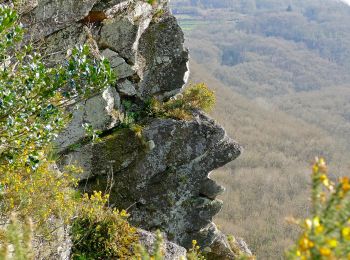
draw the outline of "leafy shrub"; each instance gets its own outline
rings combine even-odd
[[[81,99],[89,97],[97,91],[110,85],[115,78],[107,60],[97,60],[89,58],[89,48],[85,46],[74,48],[71,52],[67,61],[60,65],[52,67],[47,67],[42,60],[40,54],[34,52],[32,46],[22,43],[23,30],[18,20],[18,16],[15,11],[0,5],[0,86],[0,142],[0,163],[19,163],[21,158],[23,164],[30,164],[35,167],[39,160],[39,151],[49,145],[58,132],[62,129],[69,118],[64,113],[67,106],[73,104]],[[29,152],[27,158],[18,156],[24,149]]]
[[[102,192],[95,192],[90,198],[86,193],[83,197],[81,210],[77,219],[75,219],[72,225],[73,255],[73,259],[112,259],[110,258],[127,259],[134,255],[132,249],[138,239],[135,228],[131,226],[127,221],[128,216],[126,212],[108,208],[106,206],[108,199],[108,195],[102,196]]]
[[[18,219],[15,229],[13,224],[8,225],[1,233],[0,247],[5,260],[7,244],[11,244],[14,249],[14,257],[18,255],[18,259],[32,259],[25,246],[31,239],[27,237],[24,222],[29,216],[33,221],[33,237],[40,235],[44,240],[51,240],[50,234],[57,228],[53,223],[57,220],[57,225],[69,224],[74,216],[86,216],[85,212],[90,212],[89,218],[90,223],[106,223],[105,230],[112,232],[117,230],[123,239],[131,238],[133,229],[126,222],[124,212],[118,212],[107,209],[97,202],[100,197],[96,195],[90,199],[83,198],[73,189],[77,183],[73,173],[80,171],[71,165],[62,173],[55,168],[55,161],[50,158],[50,144],[69,119],[65,108],[89,97],[101,89],[110,85],[115,79],[109,64],[106,60],[96,60],[90,57],[89,50],[86,46],[78,47],[68,52],[69,58],[63,64],[52,67],[47,67],[42,60],[41,56],[33,51],[32,47],[22,42],[23,31],[15,11],[7,7],[0,5],[0,181],[0,220],[5,223],[15,211]],[[112,250],[117,247],[124,253],[124,249],[118,245],[111,245]],[[126,229],[121,229],[123,223]]]
[[[67,106],[78,102],[80,98],[87,98],[99,90],[108,86],[114,79],[109,63],[105,60],[98,61],[90,58],[88,47],[84,46],[73,49],[64,64],[52,67],[48,67],[44,64],[40,55],[34,52],[32,46],[22,43],[23,30],[19,22],[17,13],[10,8],[0,5],[0,163],[0,220],[8,219],[12,212],[16,212],[19,222],[30,216],[36,225],[36,232],[39,233],[51,228],[47,220],[53,216],[66,224],[74,214],[76,205],[75,193],[72,189],[76,184],[73,173],[77,171],[72,167],[65,172],[61,173],[54,168],[54,161],[49,158],[50,144],[69,119],[65,110]]]
[[[348,177],[340,178],[338,182],[334,183],[328,178],[327,171],[327,167],[324,159],[317,159],[313,166],[311,199],[312,203],[312,216],[303,221],[291,219],[300,226],[303,231],[296,246],[288,252],[288,259],[350,259],[350,182]]]

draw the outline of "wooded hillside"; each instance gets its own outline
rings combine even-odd
[[[217,111],[212,115],[228,129],[229,133],[245,147],[245,153],[238,160],[215,175],[228,189],[223,198],[226,206],[217,221],[226,233],[238,233],[248,241],[259,259],[281,259],[285,249],[295,237],[298,231],[286,224],[284,218],[291,215],[301,216],[308,213],[308,196],[307,192],[309,167],[314,156],[325,156],[330,163],[331,173],[336,172],[340,175],[348,175],[350,165],[345,158],[350,151],[350,108],[348,102],[350,95],[350,7],[338,1],[305,0],[301,1],[278,0],[224,1],[207,0],[201,1],[173,0],[173,10],[185,31],[192,58],[192,81],[205,81],[216,90],[218,98]]]

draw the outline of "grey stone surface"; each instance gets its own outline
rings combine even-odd
[[[216,198],[217,196],[222,194],[225,190],[225,188],[217,184],[214,180],[210,179],[207,179],[206,181],[202,183],[200,189],[200,193],[209,198],[212,199]]]
[[[186,249],[173,243],[168,241],[168,240],[163,238],[163,241],[162,250],[164,254],[164,260],[181,260],[186,259],[186,253],[187,253]],[[137,232],[140,237],[140,244],[144,246],[147,251],[151,254],[154,252],[154,247],[156,240],[156,235],[153,233],[140,229],[139,228]]]
[[[113,68],[117,75],[118,79],[121,79],[126,78],[131,76],[136,73],[135,72],[130,65],[127,64],[125,60],[118,55],[119,54],[109,49],[106,49],[100,54],[110,61],[110,64],[112,68]]]
[[[40,0],[35,8],[22,17],[22,21],[27,28],[29,29],[32,39],[38,40],[51,34],[57,31],[67,27],[80,20],[87,16],[89,12],[93,7],[99,0],[78,0]]]
[[[72,107],[72,119],[66,128],[57,138],[56,143],[61,151],[82,140],[86,135],[86,131],[83,127],[83,124],[89,124],[96,130],[104,131],[112,128],[119,123],[119,115],[118,111],[120,107],[120,99],[119,95],[114,88],[111,87],[106,89],[99,94]]]
[[[213,198],[213,193],[208,191],[212,196],[206,198],[204,189],[205,185],[209,191],[218,188],[215,183],[208,181],[208,173],[236,158],[241,153],[241,147],[234,141],[228,137],[223,129],[212,120],[202,114],[198,114],[193,121],[178,121],[170,119],[155,119],[150,121],[144,129],[142,138],[136,136],[131,130],[125,129],[119,130],[106,138],[102,143],[81,147],[69,154],[70,160],[79,162],[84,169],[86,174],[81,183],[81,187],[84,191],[103,190],[107,187],[111,187],[111,200],[118,208],[128,208],[131,215],[131,222],[137,226],[147,230],[155,230],[160,229],[166,232],[169,239],[186,247],[190,246],[193,239],[197,239],[201,245],[210,245],[215,239],[218,231],[212,221],[212,217],[219,212],[222,206],[222,202]],[[151,150],[148,144],[151,140],[153,144]],[[114,184],[109,182],[109,180],[114,179]]]
[[[245,257],[247,257],[252,256],[252,252],[249,249],[247,245],[242,239],[231,236],[230,241],[229,240],[225,234],[224,234],[220,231],[216,232],[217,235],[216,238],[210,247],[210,251],[206,254],[207,260],[224,260],[245,259]]]
[[[141,37],[139,45],[139,52],[137,57],[139,66],[139,75],[142,80],[139,84],[138,92],[141,97],[146,97],[152,95],[156,95],[160,97],[168,97],[176,94],[181,90],[182,86],[186,83],[188,75],[188,69],[187,65],[188,59],[188,52],[183,46],[184,38],[183,33],[176,20],[172,15],[166,13],[157,19],[152,21]]]
[[[107,20],[104,24],[101,29],[99,44],[100,46],[108,48],[116,52],[123,58],[129,61],[134,63],[134,54],[132,48],[137,36],[138,31],[138,27],[131,22],[127,17],[117,16],[117,17]]]
[[[242,252],[249,256],[252,256],[253,255],[246,242],[241,238],[237,238],[236,240],[239,247]]]
[[[137,93],[134,85],[128,80],[124,80],[117,84],[117,89],[120,94],[128,96],[135,96]]]

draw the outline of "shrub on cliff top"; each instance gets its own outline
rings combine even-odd
[[[166,102],[161,102],[153,98],[150,102],[150,114],[157,117],[168,117],[176,119],[184,120],[188,120],[192,119],[194,110],[202,110],[206,112],[210,112],[213,108],[215,104],[216,100],[214,92],[207,87],[204,83],[199,83],[201,84],[192,85],[187,88],[183,93],[178,95]]]

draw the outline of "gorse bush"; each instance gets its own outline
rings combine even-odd
[[[0,179],[0,207],[1,211],[0,216],[1,219],[6,219],[12,212],[16,212],[17,216],[19,220],[31,217],[36,225],[36,232],[45,234],[49,234],[53,224],[47,221],[51,217],[55,217],[67,225],[74,214],[75,214],[78,202],[76,198],[77,192],[73,189],[77,184],[77,179],[74,178],[74,174],[79,171],[73,166],[67,167],[65,172],[58,172],[53,166],[54,162],[46,160],[39,163],[38,167],[34,170],[29,166],[21,168],[10,165],[1,165],[0,170],[1,174]],[[21,156],[27,156],[25,153]]]
[[[106,205],[108,200],[108,195],[103,196],[101,192],[96,192],[89,197],[86,193],[82,201],[82,207],[78,217],[74,220],[72,225],[73,255],[73,259],[109,259],[113,258],[122,259],[130,259],[133,254],[133,248],[138,240],[135,228],[131,226],[127,221],[128,214],[124,211],[120,211],[108,208]]]
[[[294,220],[303,230],[297,245],[287,253],[288,259],[350,259],[350,182],[348,177],[340,178],[337,183],[333,183],[328,177],[326,164],[324,159],[317,159],[313,166],[311,199],[312,203],[312,216],[302,221]]]
[[[189,249],[187,255],[187,259],[190,260],[205,260],[205,258],[203,254],[201,253],[200,248],[197,244],[197,242],[198,241],[194,240],[192,242],[192,248]]]

